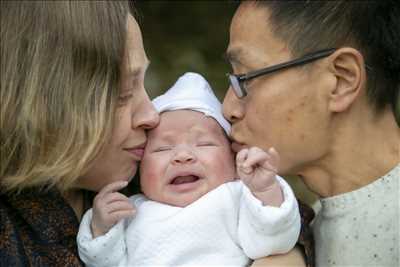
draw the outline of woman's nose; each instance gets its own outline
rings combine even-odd
[[[146,99],[146,100],[142,105],[141,113],[133,116],[133,127],[136,128],[142,128],[147,130],[156,127],[159,123],[160,119],[159,114],[154,107],[152,103],[149,99]]]
[[[225,96],[223,103],[223,114],[224,116],[229,122],[234,123],[239,120],[242,119],[244,114],[243,105],[242,101],[237,97],[231,88],[229,88]]]

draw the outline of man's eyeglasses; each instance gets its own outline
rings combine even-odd
[[[243,74],[227,74],[231,85],[235,93],[238,98],[244,98],[247,94],[247,90],[245,87],[245,82],[260,76],[268,74],[285,69],[292,67],[303,65],[314,61],[328,56],[332,54],[336,49],[336,48],[327,49],[321,50],[314,52],[293,60],[268,67]]]

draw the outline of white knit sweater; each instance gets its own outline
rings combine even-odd
[[[378,267],[393,266],[399,267],[399,241],[400,192],[399,184],[400,176],[400,164],[387,174],[374,182],[357,190],[351,192],[321,200],[322,207],[315,220],[313,227],[316,246],[316,263],[317,267],[333,266],[374,266]]]
[[[264,206],[252,194],[242,182],[238,181],[227,183],[220,186],[184,208],[175,207],[148,200],[144,195],[136,195],[130,198],[138,210],[134,219],[118,222],[107,234],[93,239],[90,228],[92,213],[91,209],[83,216],[78,236],[78,243],[79,253],[83,261],[89,266],[200,266],[213,265],[246,266],[249,262],[249,258],[256,258],[278,253],[284,253],[290,250],[296,243],[300,230],[300,217],[296,200],[290,188],[284,180],[279,178],[284,195],[284,203],[279,207]]]

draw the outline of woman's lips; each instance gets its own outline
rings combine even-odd
[[[136,160],[141,160],[144,154],[144,150],[145,146],[143,143],[142,145],[130,148],[125,148],[124,150],[135,156],[138,159]]]
[[[141,159],[143,156],[144,152],[144,148],[137,148],[133,149],[130,149],[127,151],[135,155]]]

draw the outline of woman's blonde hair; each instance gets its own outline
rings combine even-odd
[[[122,1],[1,1],[1,93],[0,122],[1,162],[0,177],[1,191],[10,192],[32,187],[48,188],[55,185],[62,191],[71,188],[77,179],[84,174],[111,134],[119,89],[120,68],[125,46],[127,16],[130,12],[128,2]]]

